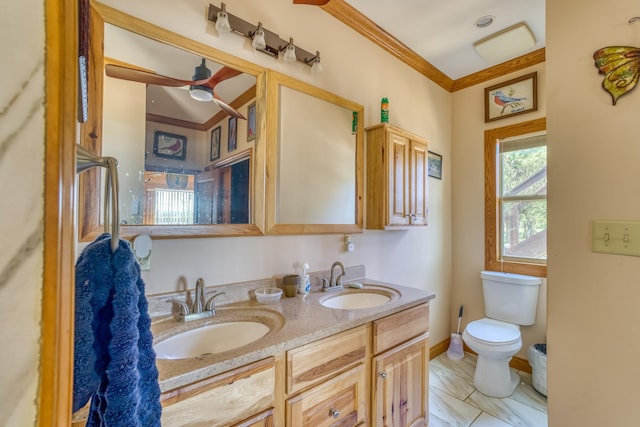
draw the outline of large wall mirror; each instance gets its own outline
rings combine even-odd
[[[98,3],[92,3],[91,40],[89,79],[89,120],[82,128],[82,145],[94,153],[115,157],[119,162],[121,235],[126,238],[143,232],[156,237],[263,235],[264,223],[264,197],[266,81],[265,69],[130,16]],[[91,170],[80,175],[80,239],[89,241],[101,232],[102,187],[100,170]],[[175,84],[175,80],[201,80],[197,73],[209,73],[218,81],[212,91],[224,104],[209,100],[197,100],[200,87]]]
[[[363,106],[354,102],[269,69],[267,80],[268,92],[277,94],[277,105],[268,111],[267,124],[269,139],[267,162],[267,202],[266,225],[268,234],[296,234],[351,233],[362,231],[363,216],[362,209],[364,139],[363,118]]]

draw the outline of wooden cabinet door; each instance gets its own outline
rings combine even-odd
[[[366,380],[365,365],[361,364],[340,375],[288,399],[286,403],[286,427],[353,427],[366,424],[366,407],[368,399],[365,384]]]
[[[412,225],[426,225],[427,213],[427,165],[428,153],[426,144],[413,140],[411,141],[410,162],[410,213],[410,221]]]
[[[410,204],[409,193],[409,162],[410,140],[403,136],[390,132],[388,151],[389,159],[388,163],[389,167],[388,189],[389,193],[388,220],[388,225],[409,225],[410,221],[408,209]]]
[[[372,397],[372,427],[387,427],[428,426],[428,362],[429,358],[428,339],[428,334],[423,334],[378,356],[373,359]]]

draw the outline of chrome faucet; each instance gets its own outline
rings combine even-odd
[[[322,291],[327,291],[343,289],[343,285],[342,281],[346,273],[344,266],[341,262],[337,261],[332,264],[330,271],[330,278],[328,282],[326,278],[321,279],[323,282]],[[335,268],[339,267],[342,273],[334,277]]]
[[[216,316],[215,315],[215,303],[214,299],[219,296],[225,294],[225,292],[218,292],[209,297],[205,303],[204,286],[204,280],[200,277],[196,283],[194,300],[192,306],[190,307],[183,301],[176,299],[172,299],[167,302],[179,304],[179,312],[174,316],[177,321],[183,322]]]

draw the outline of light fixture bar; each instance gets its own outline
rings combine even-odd
[[[284,50],[289,43],[289,41],[281,39],[278,34],[274,33],[263,26],[265,41],[266,45],[264,49],[255,49],[259,51],[275,58],[279,57],[280,52]],[[259,25],[254,25],[232,14],[225,10],[227,15],[232,32],[243,36],[251,40]],[[313,66],[314,61],[316,54],[311,53],[295,45],[295,53],[297,61],[301,62],[309,66]],[[222,9],[211,4],[210,3],[208,13],[208,20],[213,22],[217,21],[218,14]]]

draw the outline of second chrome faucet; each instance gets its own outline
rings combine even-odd
[[[205,300],[204,287],[205,287],[203,278],[199,278],[196,283],[194,299],[191,307],[185,302],[176,299],[172,299],[168,301],[179,305],[179,312],[174,316],[177,321],[182,322],[200,319],[215,316],[215,298],[226,293],[224,292],[219,292],[212,295]]]
[[[328,282],[326,278],[321,279],[323,282],[322,291],[327,291],[343,289],[343,285],[342,281],[346,273],[344,266],[341,262],[337,261],[332,264],[330,271],[330,278]],[[339,267],[342,272],[338,275],[334,276],[335,268]]]

